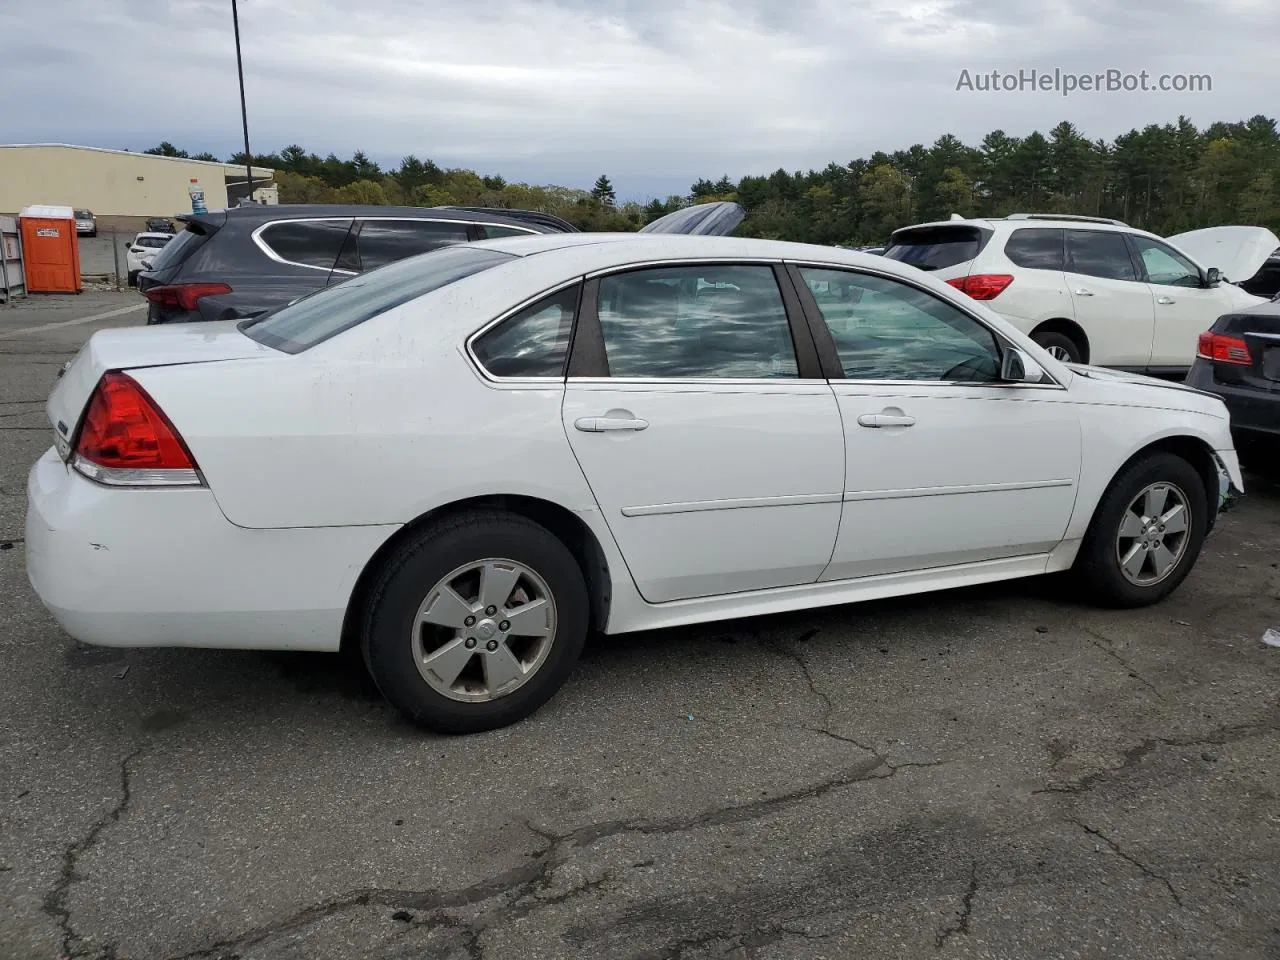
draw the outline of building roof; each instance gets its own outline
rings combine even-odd
[[[39,143],[0,144],[0,149],[55,148],[79,150],[127,156],[147,160],[175,161],[221,167],[225,170],[243,171],[245,165],[219,161],[208,161],[177,157],[169,157],[156,154],[90,146],[51,142]],[[257,166],[253,167],[254,176],[271,176],[275,172],[274,168]]]

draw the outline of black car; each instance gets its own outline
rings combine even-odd
[[[330,205],[253,205],[178,217],[186,226],[158,254],[147,270],[138,276],[138,287],[149,302],[147,324],[251,318],[357,274],[450,244],[521,235],[577,232],[577,228],[562,219],[536,211],[453,207],[405,207]],[[746,214],[736,203],[718,202],[683,208],[646,226],[642,232],[729,234]]]
[[[1184,381],[1189,385],[1222,397],[1231,415],[1233,436],[1242,453],[1280,442],[1280,302],[1273,301],[1221,316],[1200,338],[1196,358]]]
[[[1280,294],[1280,248],[1272,253],[1255,275],[1239,284],[1241,288],[1256,296],[1275,298]]]
[[[146,221],[145,232],[167,233],[172,234],[176,232],[172,221],[167,218],[148,218]]]

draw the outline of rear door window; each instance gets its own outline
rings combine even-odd
[[[360,269],[367,271],[444,246],[469,240],[466,222],[414,220],[369,220],[362,221],[358,239]]]
[[[898,231],[891,237],[890,243],[883,256],[929,271],[953,267],[974,259],[990,239],[991,231],[968,225],[910,228]]]
[[[535,231],[493,224],[480,224],[479,227],[484,238],[491,239],[515,236],[527,236],[534,235]]]
[[[1067,230],[1066,237],[1067,270],[1074,273],[1105,279],[1137,281],[1138,275],[1123,234],[1116,232]]]
[[[1005,245],[1004,251],[1006,256],[1015,265],[1026,268],[1059,271],[1064,270],[1064,253],[1065,233],[1064,229],[1025,228],[1013,231]]]
[[[269,224],[259,231],[258,241],[272,252],[276,258],[292,264],[326,270],[332,269],[352,223],[351,218],[337,219],[278,221]]]
[[[254,340],[287,353],[299,353],[380,314],[463,278],[517,259],[513,255],[466,245],[438,250],[421,259],[390,264],[383,269],[350,278],[241,325],[240,329]]]

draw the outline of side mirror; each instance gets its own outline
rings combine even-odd
[[[1003,354],[1001,362],[1000,378],[1002,382],[1013,383],[1040,383],[1044,378],[1044,369],[1029,356],[1021,350],[1015,347],[1007,347]]]
[[[1205,280],[1206,287],[1215,287],[1221,283],[1221,274],[1219,268],[1211,267],[1206,271]]]

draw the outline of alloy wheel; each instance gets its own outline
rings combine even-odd
[[[1187,549],[1190,529],[1190,508],[1186,494],[1176,485],[1164,481],[1147,485],[1133,498],[1122,517],[1116,539],[1115,550],[1121,573],[1133,585],[1145,587],[1159,583],[1174,572]]]

